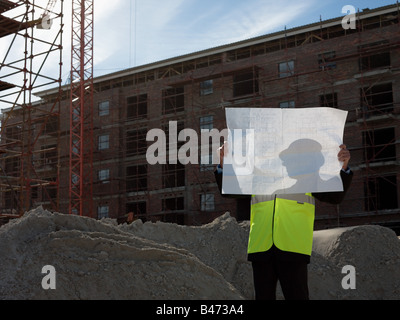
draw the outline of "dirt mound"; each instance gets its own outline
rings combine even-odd
[[[122,225],[120,228],[134,235],[144,238],[149,239],[161,244],[166,243],[174,247],[189,251],[201,261],[221,274],[226,280],[237,288],[244,297],[248,298],[252,298],[254,294],[251,264],[247,260],[247,247],[249,227],[249,223],[243,223],[239,224],[227,213],[215,220],[211,223],[200,227],[190,227],[173,224],[168,224],[159,222],[155,223],[147,223],[143,224],[140,219],[129,225]]]
[[[106,219],[99,221],[83,217],[52,213],[39,208],[0,228],[0,269],[0,299],[173,299],[177,300],[200,299],[254,299],[251,264],[247,261],[246,249],[250,223],[238,223],[227,213],[209,224],[199,227],[192,227],[163,223],[143,223],[139,220],[129,225],[117,225],[114,220]],[[400,299],[400,241],[390,229],[371,226],[315,231],[313,253],[309,270],[310,299]],[[356,273],[356,290],[344,290],[341,284],[344,276],[341,269],[346,265],[354,266]],[[42,274],[42,268],[47,265],[54,266],[56,273],[56,290],[46,290],[42,289],[42,281],[47,274]]]
[[[358,227],[340,228],[314,232],[313,260],[319,259],[320,263],[314,261],[314,265],[319,267],[315,268],[323,278],[318,281],[323,281],[328,278],[331,284],[326,286],[324,299],[400,299],[400,242],[395,233],[390,229],[378,226],[356,226]],[[342,286],[342,279],[349,273],[342,269],[346,266],[350,266],[354,267],[355,273],[355,289],[344,290]],[[323,260],[325,264],[324,268],[320,267]]]
[[[238,291],[218,273],[187,251],[167,244],[160,244],[124,231],[112,224],[83,217],[52,213],[38,209],[0,228],[0,254],[2,258],[0,264],[0,299],[178,299],[238,299],[242,298]],[[44,265],[53,265],[56,272],[56,290],[46,290],[42,289],[42,279],[47,275],[41,273]]]

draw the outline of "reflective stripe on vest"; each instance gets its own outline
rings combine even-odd
[[[314,223],[315,207],[315,200],[311,193],[305,194],[273,195],[257,195],[252,197],[250,226],[250,230],[248,248],[248,253],[264,252],[270,249],[274,243],[280,250],[311,255]]]

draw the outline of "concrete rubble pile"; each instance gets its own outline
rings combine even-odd
[[[251,264],[247,261],[246,251],[249,228],[249,222],[238,223],[227,213],[209,224],[199,227],[193,227],[164,223],[143,223],[138,220],[129,225],[117,225],[116,220],[104,219],[99,221],[89,218],[50,212],[39,208],[25,214],[22,218],[10,222],[0,228],[0,299],[119,299],[174,300],[206,299],[219,300],[254,299]],[[312,258],[309,267],[310,299],[400,299],[400,241],[392,230],[378,226],[349,227],[315,232]],[[353,266],[355,271],[355,289],[344,289],[342,283],[348,275],[343,271],[345,266]],[[42,268],[49,265],[54,267],[54,289],[44,289],[43,282],[47,275]],[[279,290],[278,297],[283,298]]]

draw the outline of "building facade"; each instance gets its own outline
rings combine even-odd
[[[352,154],[351,167],[354,173],[353,184],[343,203],[339,207],[317,203],[316,229],[368,223],[385,225],[397,229],[400,225],[400,146],[400,38],[399,7],[393,5],[372,10],[365,10],[357,15],[357,29],[343,29],[341,17],[170,59],[98,77],[94,81],[95,90],[93,110],[93,216],[97,218],[108,217],[124,222],[130,212],[145,221],[162,221],[193,225],[207,223],[228,210],[237,217],[235,200],[222,198],[214,180],[212,154],[223,141],[223,136],[217,141],[208,140],[208,153],[201,150],[201,133],[213,129],[222,132],[226,128],[224,107],[275,108],[298,108],[331,107],[348,111],[344,140]],[[48,118],[36,145],[33,160],[43,183],[31,186],[31,205],[49,207],[55,203],[59,212],[68,212],[69,106],[69,86],[65,85],[63,89],[59,115]],[[8,143],[25,135],[17,129],[22,116],[14,109],[12,118],[3,132],[2,141]],[[166,141],[166,154],[154,154],[161,159],[165,156],[166,163],[150,164],[146,155],[160,138]],[[58,90],[54,89],[38,93],[42,100],[32,106],[44,111],[54,105]],[[15,207],[18,190],[11,191],[4,186],[0,200],[5,211]],[[18,158],[10,156],[1,160],[6,176],[11,177],[18,172]],[[175,158],[179,154],[199,159],[196,164],[183,164]],[[198,154],[188,154],[187,141],[193,142],[198,139]],[[148,132],[164,132],[165,136],[157,139]]]

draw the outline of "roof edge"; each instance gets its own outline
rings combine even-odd
[[[291,36],[302,33],[314,31],[321,28],[331,27],[342,23],[343,17],[338,17],[284,30],[243,40],[236,42],[222,45],[190,53],[161,60],[111,73],[99,76],[94,78],[94,83],[98,83],[106,80],[110,80],[163,67],[170,65],[173,63],[179,63],[215,54],[226,52],[227,49],[232,50],[238,49],[249,46],[256,45],[261,43],[276,40],[285,37]],[[357,13],[357,19],[366,19],[378,15],[399,11],[400,9],[398,4],[394,4],[373,9],[365,9],[361,12]],[[35,93],[34,94],[39,97],[42,97],[59,92],[59,88],[57,87]],[[68,84],[61,87],[67,89],[71,86]]]

